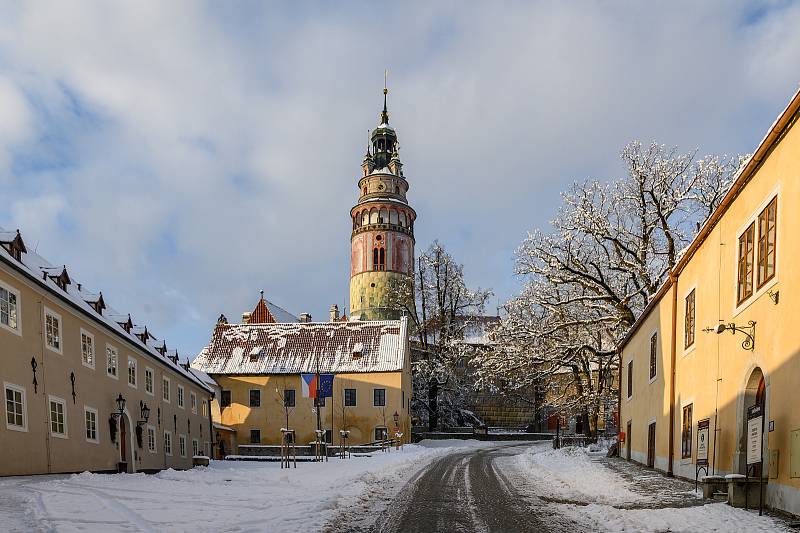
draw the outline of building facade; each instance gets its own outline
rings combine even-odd
[[[297,444],[307,444],[315,440],[317,417],[313,398],[304,396],[301,374],[334,374],[333,396],[325,399],[320,411],[320,422],[328,441],[338,443],[340,429],[349,431],[349,444],[361,444],[394,437],[396,429],[410,437],[411,375],[407,319],[393,321],[345,322],[242,323],[233,325],[221,320],[216,326],[210,344],[192,361],[192,366],[210,375],[220,385],[219,418],[213,421],[226,428],[232,428],[236,434],[227,439],[228,453],[236,454],[231,445],[280,445],[282,427],[294,430]]]
[[[378,127],[372,132],[367,152],[362,163],[362,175],[358,183],[359,201],[350,211],[352,222],[351,245],[350,316],[362,320],[394,320],[403,315],[403,305],[412,305],[414,258],[414,224],[417,214],[406,201],[409,185],[404,176],[398,152],[398,140],[395,130],[390,126],[386,102],[387,89],[384,89],[384,106]],[[408,303],[390,301],[389,292],[404,285]]]
[[[0,381],[3,387],[4,419],[0,426],[0,475],[20,475],[87,471],[153,471],[165,468],[191,468],[194,456],[211,450],[210,389],[179,362],[177,351],[169,351],[163,341],[158,342],[146,326],[135,324],[129,315],[119,314],[106,305],[102,293],[93,292],[71,278],[65,266],[55,267],[26,247],[19,232],[0,231]]]
[[[800,412],[796,407],[800,401],[800,338],[793,329],[800,326],[800,277],[792,275],[791,266],[800,255],[800,239],[794,231],[797,220],[795,208],[800,209],[800,128],[796,127],[800,109],[800,92],[778,118],[742,170],[722,202],[708,220],[621,345],[620,429],[626,436],[620,447],[622,456],[681,477],[696,477],[699,428],[706,428],[709,474],[747,473],[747,414],[750,407],[760,405],[765,414],[762,438],[763,457],[749,473],[767,478],[766,501],[769,506],[798,514],[800,510]]]

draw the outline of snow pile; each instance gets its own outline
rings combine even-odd
[[[405,445],[402,450],[372,454],[370,458],[331,459],[326,463],[298,463],[297,468],[280,469],[279,463],[211,461],[210,466],[183,471],[168,469],[154,475],[138,474],[98,474],[84,473],[67,476],[43,476],[0,479],[0,502],[7,498],[20,501],[10,516],[5,516],[5,509],[0,505],[0,522],[13,524],[28,521],[20,530],[43,530],[61,532],[86,531],[224,531],[237,530],[270,531],[309,531],[321,529],[341,508],[356,509],[378,498],[389,502],[413,473],[435,459],[453,451],[453,447],[473,445],[450,440],[448,448],[435,445]]]
[[[525,484],[539,489],[540,495],[555,500],[600,503],[619,505],[640,502],[645,498],[641,495],[633,492],[624,485],[619,475],[603,467],[592,460],[589,450],[583,448],[569,447],[556,450],[549,450],[542,452],[540,448],[533,448],[527,453],[510,458],[517,462],[516,467],[524,472],[528,478]]]

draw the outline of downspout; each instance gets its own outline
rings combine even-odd
[[[50,409],[46,383],[46,375],[45,360],[46,356],[45,339],[46,333],[44,319],[44,305],[41,299],[37,301],[39,308],[41,361],[38,366],[41,374],[41,382],[45,411],[44,423],[45,425],[45,443],[47,463],[47,472],[52,474],[52,454],[51,443],[50,420]]]
[[[212,408],[212,402],[215,397],[215,392],[211,392],[209,396],[206,401],[209,425],[210,439],[210,450],[208,450],[210,458],[213,458],[215,449],[215,432],[213,424],[212,413],[211,406]],[[204,453],[207,450],[203,450]]]
[[[670,354],[670,384],[669,425],[669,440],[668,467],[667,476],[672,477],[674,474],[673,470],[674,456],[674,439],[675,417],[675,377],[676,355],[676,345],[677,303],[677,276],[674,274],[670,274],[670,281],[672,285],[671,339]]]
[[[622,351],[618,349],[617,353],[619,361],[618,369],[619,369],[617,401],[618,405],[617,413],[617,424],[618,434],[622,432],[623,424],[621,409],[622,387],[622,380],[623,364]],[[617,441],[618,451],[618,457],[622,457],[621,444],[618,437]],[[626,440],[630,438],[630,435],[625,435]]]

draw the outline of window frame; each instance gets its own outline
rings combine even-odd
[[[162,391],[161,400],[166,403],[171,403],[171,381],[169,377],[162,375]],[[166,382],[166,387],[165,385]]]
[[[386,388],[373,388],[373,407],[386,407]],[[378,403],[378,391],[382,392],[382,403]]]
[[[250,444],[260,444],[261,442],[261,432],[260,428],[251,428],[250,431]],[[254,443],[254,431],[258,436],[258,441]]]
[[[193,391],[190,390],[189,394],[190,400],[190,409],[193,415],[198,413],[197,404],[197,394]]]
[[[199,456],[200,447],[199,446],[199,442],[197,438],[192,438],[192,457]]]
[[[757,237],[755,246],[756,250],[756,259],[754,267],[756,274],[755,292],[761,289],[769,282],[775,278],[777,270],[777,251],[778,247],[777,242],[778,196],[774,195],[763,209],[759,213],[756,219],[757,231]],[[766,271],[762,280],[762,258],[765,272],[769,255],[767,249],[769,236],[770,232],[772,235],[772,273],[768,277]],[[773,225],[771,229],[769,227],[769,209],[774,207],[773,221]],[[764,220],[767,226],[766,235],[762,235],[762,220]],[[762,250],[762,236],[764,240],[764,247]]]
[[[155,370],[147,365],[145,368],[145,391],[149,396],[154,396]],[[147,379],[149,373],[150,379],[150,388],[149,391],[147,385],[148,383]]]
[[[63,347],[64,343],[63,332],[63,321],[62,316],[45,305],[44,310],[44,325],[45,347],[49,350],[60,355],[63,355]],[[58,325],[57,337],[58,343],[58,347],[55,347],[50,344],[50,336],[48,320],[48,317],[55,319]]]
[[[283,394],[284,398],[283,403],[284,408],[292,408],[296,407],[296,389],[284,389]]]
[[[120,360],[119,350],[113,345],[109,343],[106,343],[106,348],[105,352],[106,356],[106,364],[107,376],[115,380],[119,380],[119,358]],[[110,371],[112,367],[109,364],[109,351],[113,352],[114,358],[114,374]]]
[[[68,429],[68,413],[66,401],[62,398],[52,395],[48,395],[48,425],[51,436],[58,438],[66,439],[69,438]],[[62,413],[63,419],[62,423],[63,427],[63,432],[57,432],[53,429],[52,408],[53,404],[60,405],[62,406]]]
[[[737,239],[737,283],[736,296],[737,306],[741,305],[754,294],[755,290],[754,278],[755,264],[755,220],[748,224],[743,232],[741,232]],[[744,237],[749,237],[750,241],[749,253],[747,247],[743,256],[742,252],[743,238],[746,247],[747,239]],[[747,270],[747,264],[748,254],[750,261],[750,269],[748,274]],[[749,277],[749,292],[747,292],[747,283]],[[743,266],[744,268],[744,279],[743,276]]]
[[[127,380],[128,386],[134,389],[138,389],[138,360],[132,356],[128,356],[126,370],[127,368]],[[131,368],[133,369],[133,383],[131,383]],[[132,367],[130,363],[134,363]]]
[[[261,408],[261,389],[248,389],[248,408]],[[254,397],[254,393],[256,393],[257,401],[255,405],[253,401]]]
[[[633,365],[634,361],[632,357],[627,363],[626,367],[627,369],[627,382],[626,395],[627,393],[626,399],[629,400],[633,398],[634,391],[633,388]]]
[[[176,386],[176,404],[180,409],[185,409],[185,389],[182,384],[178,383]]]
[[[696,335],[696,309],[697,303],[696,290],[696,286],[693,286],[684,297],[684,352],[688,352],[694,349],[697,340]],[[691,299],[691,321],[690,318],[690,297]]]
[[[681,459],[683,460],[692,458],[693,446],[693,401],[682,406],[681,431]],[[687,411],[688,413],[688,426],[687,423]]]
[[[96,345],[95,336],[87,330],[83,328],[80,328],[81,357],[82,365],[93,370],[96,370]],[[87,364],[86,358],[84,338],[89,339],[91,348],[91,362]]]
[[[179,452],[180,457],[186,458],[187,444],[187,439],[185,434],[179,434],[178,436]]]
[[[223,409],[231,406],[232,402],[232,395],[231,390],[220,389],[220,408]]]
[[[0,287],[10,294],[15,295],[15,313],[16,327],[14,328],[8,325],[4,324],[0,320],[0,329],[4,329],[13,333],[19,336],[22,336],[22,323],[21,300],[20,291],[12,286],[0,280]],[[10,320],[10,307],[9,309],[9,322]]]
[[[148,452],[153,454],[157,453],[157,440],[156,427],[152,425],[148,424],[147,427],[147,448]]]
[[[95,444],[99,444],[100,440],[99,414],[97,409],[86,405],[84,405],[84,435],[86,441]],[[90,413],[94,415],[94,438],[90,438],[88,435],[89,431],[87,416],[85,416]]]
[[[165,455],[170,457],[173,455],[172,450],[172,434],[169,430],[165,430],[163,436],[163,440],[164,444],[163,446]]]
[[[24,387],[8,382],[3,381],[3,393],[4,410],[6,422],[6,428],[11,431],[28,432],[28,424],[27,405],[26,390]],[[9,421],[8,414],[8,408],[7,389],[20,394],[20,398],[22,421],[22,425],[17,425],[15,420],[14,424]]]
[[[389,434],[388,427],[384,426],[375,426],[373,435],[375,441],[388,440],[389,438]],[[385,433],[385,437],[383,438],[379,438],[378,433],[379,430],[381,430]]]
[[[659,335],[657,330],[651,334],[648,345],[649,349],[649,368],[648,372],[649,378],[649,383],[652,384],[658,377],[658,369]]]
[[[343,402],[344,407],[357,407],[357,388],[345,388],[343,394],[344,395]]]

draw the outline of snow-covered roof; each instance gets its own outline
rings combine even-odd
[[[0,247],[0,261],[6,263],[46,290],[56,298],[81,312],[88,318],[157,360],[175,372],[198,384],[208,390],[208,386],[179,364],[174,362],[163,356],[149,343],[145,343],[132,332],[128,333],[114,319],[122,316],[126,322],[129,315],[118,312],[107,305],[107,313],[99,314],[91,304],[97,302],[99,297],[97,292],[89,290],[71,276],[70,283],[66,286],[66,290],[62,290],[50,276],[54,269],[60,271],[66,267],[57,267],[35,252],[29,250],[21,254],[21,261],[17,261],[5,248]],[[11,233],[0,228],[0,235]]]
[[[291,374],[314,372],[318,363],[321,373],[348,373],[401,371],[406,360],[407,338],[407,318],[401,320],[384,321],[298,323],[236,324],[217,324],[210,344],[199,353],[192,363],[192,367],[210,374]]]
[[[299,322],[299,318],[277,305],[266,299],[265,298],[265,303],[270,312],[274,318],[276,322],[281,323]]]

